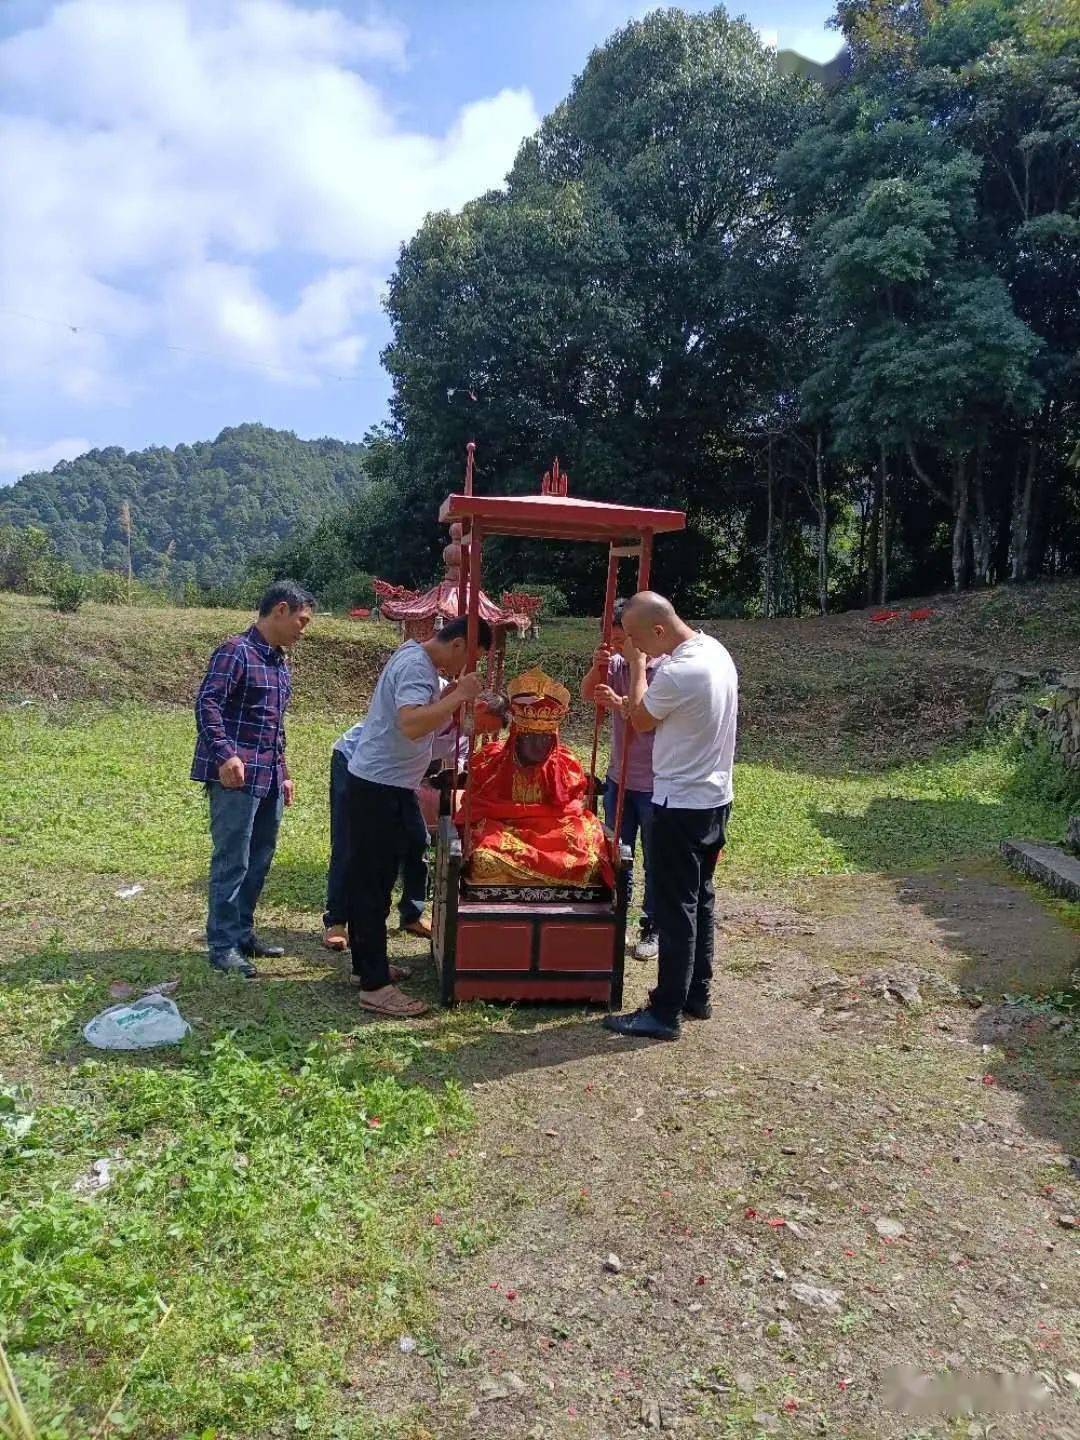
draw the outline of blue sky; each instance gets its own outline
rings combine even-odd
[[[140,447],[213,437],[223,426],[253,419],[308,435],[358,439],[385,414],[389,386],[377,356],[389,335],[380,296],[399,247],[431,209],[454,208],[501,181],[521,141],[565,94],[592,49],[621,25],[655,7],[632,0],[401,0],[377,8],[351,0],[319,4],[285,0],[6,0],[0,11],[0,387],[0,485],[96,446]],[[740,8],[768,42],[825,60],[838,49],[837,35],[824,29],[832,4],[755,1]]]

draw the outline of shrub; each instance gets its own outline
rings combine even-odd
[[[355,607],[374,607],[376,600],[372,574],[362,570],[351,570],[332,579],[322,587],[319,596],[321,603],[328,609],[338,611],[347,611]]]
[[[127,578],[115,571],[105,570],[96,572],[88,578],[87,589],[87,597],[103,604],[114,605],[128,603],[129,597]]]
[[[57,565],[57,558],[51,540],[44,530],[32,526],[24,528],[6,524],[0,527],[0,589],[30,595],[49,593],[52,577]]]
[[[570,608],[567,596],[561,588],[554,584],[525,582],[515,588],[526,594],[540,597],[543,603],[537,617],[539,621],[569,614]]]
[[[59,568],[54,575],[50,585],[49,593],[55,608],[62,613],[73,613],[79,610],[83,602],[87,598],[88,584],[86,577],[75,572],[69,568]]]

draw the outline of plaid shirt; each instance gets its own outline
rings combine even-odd
[[[245,766],[244,790],[259,798],[268,794],[275,783],[279,790],[289,774],[284,760],[285,743],[284,714],[291,695],[291,676],[283,651],[268,644],[255,625],[243,634],[229,638],[214,652],[194,705],[198,737],[190,778],[199,782],[217,781],[219,765],[238,754]]]

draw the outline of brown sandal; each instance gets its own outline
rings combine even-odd
[[[412,1018],[425,1014],[429,1008],[425,1002],[405,995],[393,985],[387,985],[378,990],[362,992],[359,1001],[361,1008],[387,1018]]]

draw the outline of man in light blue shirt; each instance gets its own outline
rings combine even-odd
[[[352,726],[337,739],[332,750],[330,785],[330,857],[328,866],[326,907],[323,917],[324,947],[337,953],[348,949],[349,882],[352,849],[349,828],[348,797],[348,766],[363,730],[362,721]],[[401,873],[402,891],[398,906],[401,931],[422,938],[430,938],[430,927],[424,916],[427,887],[426,832],[422,842],[406,856]],[[451,758],[457,733],[456,724],[451,720],[433,740],[433,762]],[[407,972],[391,965],[391,979],[407,978]],[[467,750],[467,737],[458,736],[459,762],[461,749]],[[444,691],[450,683],[440,677],[440,685]]]
[[[387,922],[394,883],[404,860],[427,833],[416,792],[431,762],[434,737],[466,702],[477,699],[483,682],[475,672],[464,675],[467,653],[465,618],[452,620],[426,642],[408,641],[395,652],[379,676],[364,724],[348,762],[348,806],[352,856],[349,890],[349,936],[354,976],[361,988],[361,1007],[389,1017],[409,1017],[424,1013],[426,1005],[403,994],[391,981],[387,952]],[[484,621],[479,622],[479,647],[486,652],[491,646],[491,630]],[[440,675],[457,681],[441,695]]]

